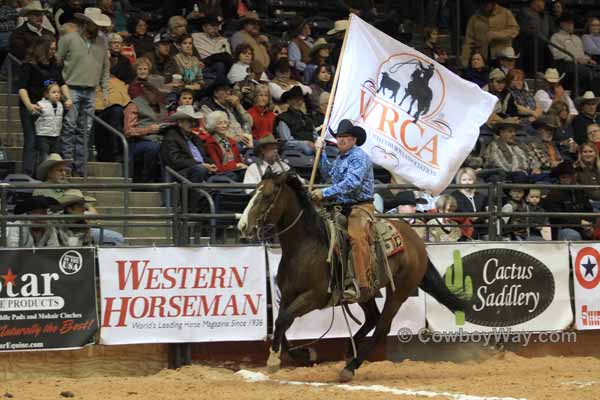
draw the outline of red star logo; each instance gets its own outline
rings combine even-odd
[[[5,285],[8,285],[9,283],[13,285],[15,285],[15,280],[17,277],[17,275],[14,275],[11,268],[9,268],[7,273],[0,276],[5,281]]]

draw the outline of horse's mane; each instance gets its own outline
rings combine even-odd
[[[327,234],[323,220],[316,210],[311,201],[308,194],[301,181],[295,173],[286,172],[285,182],[293,191],[301,206],[304,211],[302,218],[308,232],[312,233],[325,242],[327,239]]]

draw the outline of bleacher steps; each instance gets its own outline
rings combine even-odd
[[[129,202],[128,206],[133,207],[162,207],[163,203],[161,192],[129,192]],[[98,206],[124,207],[124,193],[121,191],[108,190],[104,191],[100,190],[88,190],[90,191],[85,191],[85,193],[96,198]]]

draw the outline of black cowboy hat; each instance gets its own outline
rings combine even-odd
[[[221,21],[217,15],[211,14],[207,14],[206,16],[202,17],[199,21],[199,25],[201,26],[205,24],[216,25],[220,25],[222,21]]]
[[[343,134],[348,134],[356,138],[356,145],[360,146],[365,143],[366,139],[366,131],[362,127],[355,125],[348,119],[344,119],[340,121],[337,131],[332,136],[336,137]]]
[[[247,23],[255,23],[259,25],[263,25],[266,21],[260,18],[257,12],[252,10],[253,11],[248,11],[244,16],[239,19],[238,24],[239,28],[243,28]]]
[[[304,94],[300,86],[294,86],[289,90],[283,93],[281,97],[281,101],[285,103],[292,99],[297,98],[304,98]]]
[[[427,204],[427,200],[421,198],[417,198],[412,190],[407,190],[405,191],[401,191],[396,194],[390,201],[390,209],[395,208],[402,205],[410,205],[415,206],[418,204]]]
[[[201,96],[202,97],[212,97],[215,91],[218,89],[223,87],[232,88],[232,84],[227,78],[221,77],[219,78],[218,78],[202,91]]]
[[[60,203],[54,198],[46,196],[32,196],[32,197],[25,199],[17,204],[14,209],[14,214],[24,214],[37,209],[50,209],[48,208],[56,209],[60,208]]]
[[[557,178],[561,176],[562,175],[575,175],[575,169],[574,171],[573,163],[569,161],[563,161],[551,170],[550,176],[553,177]]]
[[[532,123],[533,128],[545,127],[549,128],[553,130],[560,128],[555,117],[551,115],[546,115],[541,117]]]
[[[297,15],[291,20],[290,25],[289,34],[290,38],[294,38],[300,34],[303,28],[307,23],[303,17]]]

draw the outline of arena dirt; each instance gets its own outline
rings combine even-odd
[[[344,364],[340,363],[323,364],[312,368],[287,368],[269,376],[270,381],[249,383],[230,369],[197,365],[185,367],[178,371],[164,370],[155,375],[143,377],[117,377],[113,376],[72,379],[51,378],[30,380],[10,380],[2,382],[0,389],[0,398],[28,399],[63,399],[61,392],[71,392],[75,399],[99,400],[116,399],[146,400],[177,399],[185,400],[200,399],[214,400],[227,399],[269,400],[274,399],[367,399],[371,400],[388,399],[424,399],[419,396],[402,396],[385,393],[350,392],[335,387],[337,374]],[[383,385],[390,388],[407,389],[419,389],[439,393],[446,392],[488,397],[505,397],[562,400],[597,399],[600,388],[600,360],[595,358],[557,357],[525,358],[506,352],[482,362],[453,363],[449,362],[417,362],[407,360],[399,363],[385,362],[366,363],[359,371],[351,385]],[[280,381],[326,382],[333,384],[319,387],[284,384]],[[435,396],[428,399],[448,399],[448,396]],[[255,372],[266,372],[260,368],[250,368]]]

